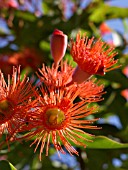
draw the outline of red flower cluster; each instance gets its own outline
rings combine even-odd
[[[0,121],[1,137],[6,131],[8,141],[12,141],[24,139],[30,140],[34,140],[31,145],[36,144],[35,152],[40,144],[40,159],[46,144],[46,156],[48,153],[50,142],[52,142],[56,150],[64,154],[65,154],[62,144],[70,154],[78,154],[77,150],[72,146],[71,142],[79,146],[86,147],[85,143],[81,143],[81,139],[89,141],[83,134],[91,135],[86,132],[85,129],[100,129],[96,126],[90,125],[94,122],[98,120],[98,118],[88,119],[88,116],[96,112],[98,107],[90,106],[90,102],[96,102],[102,100],[103,89],[103,85],[101,85],[91,78],[87,80],[88,76],[81,76],[80,72],[75,71],[75,69],[68,65],[67,61],[61,61],[65,53],[67,45],[67,36],[58,30],[55,30],[51,39],[51,52],[55,62],[53,64],[51,68],[44,65],[42,67],[37,74],[40,83],[37,87],[33,87],[26,77],[26,76],[21,80],[20,73],[20,67],[13,69],[12,79],[8,76],[8,81],[6,84],[2,71],[0,74]],[[87,39],[81,39],[78,33],[76,43],[71,41],[71,56],[78,62],[78,66],[83,69],[82,74],[89,75],[97,73],[101,73],[102,74],[115,64],[117,61],[113,59],[114,53],[111,54],[111,48],[104,51],[104,44],[99,40],[96,44],[91,47],[93,38],[87,43]],[[76,79],[72,78],[76,75]],[[16,134],[21,134],[20,137]]]

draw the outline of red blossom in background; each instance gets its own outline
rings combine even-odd
[[[127,66],[122,70],[124,75],[127,77],[128,77],[128,66]]]
[[[128,89],[123,90],[121,91],[121,95],[126,99],[127,102],[128,100]]]
[[[21,52],[15,53],[15,54],[11,56],[10,61],[11,62],[15,65],[17,65],[21,64],[22,68],[29,67],[33,69],[34,70],[36,70],[41,64],[42,60],[40,54],[35,50],[37,49],[31,48],[24,48]]]
[[[121,91],[121,95],[126,99],[127,102],[128,100],[128,89],[125,89]],[[128,77],[128,66],[124,67],[124,69],[122,71],[125,76]]]
[[[8,74],[12,74],[12,66],[16,66],[21,65],[21,69],[28,67],[34,70],[35,70],[41,65],[42,61],[40,54],[33,48],[26,48],[28,47],[25,48],[19,52],[11,53],[13,54],[8,54],[0,55],[0,68],[3,72],[3,73],[7,75]],[[6,65],[7,67],[4,66]]]
[[[104,22],[104,23],[101,24],[99,28],[101,33],[101,35],[107,34],[112,32],[110,31],[112,31],[108,25]]]

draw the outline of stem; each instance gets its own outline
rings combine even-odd
[[[77,82],[79,84],[85,81],[91,77],[92,75],[89,74],[83,71],[77,66],[74,71],[73,75],[72,76],[72,82]]]
[[[89,168],[86,167],[86,163],[84,161],[82,157],[82,152],[80,148],[78,148],[79,156],[78,158],[80,165],[81,170],[87,170]]]

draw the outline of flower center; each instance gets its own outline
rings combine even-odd
[[[7,115],[9,115],[10,111],[9,111],[11,106],[11,102],[10,102],[6,99],[2,100],[0,102],[0,120],[4,120]]]
[[[55,127],[61,125],[64,120],[65,120],[65,116],[63,111],[57,108],[51,108],[47,110],[46,113],[46,119],[47,125],[54,127],[55,125]]]

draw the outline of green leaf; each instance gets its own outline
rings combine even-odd
[[[77,132],[80,136],[81,135],[82,138],[85,138],[85,140],[83,139],[79,139],[80,142],[84,144],[85,144],[87,149],[117,149],[128,148],[128,143],[122,143],[118,142],[113,139],[107,138],[109,137],[98,135],[100,136],[90,136],[87,134],[81,134]],[[73,145],[71,146],[79,146],[77,145],[72,142],[69,142]],[[80,146],[81,148],[84,146]]]
[[[126,76],[124,76],[122,72],[120,71],[122,70],[114,70],[110,72],[104,76],[104,79],[109,80],[111,82],[115,82],[120,84],[121,85],[120,89],[121,88],[123,89],[128,88],[128,80]]]
[[[50,9],[48,5],[48,4],[43,1],[42,5],[43,11],[44,14],[47,15]]]
[[[108,10],[106,11],[106,15],[109,15],[114,18],[118,18],[118,17],[122,18],[126,18],[128,15],[128,9],[126,8],[115,7],[111,6],[110,8],[108,5]]]
[[[89,20],[97,23],[101,22],[105,20],[105,14],[106,8],[109,8],[105,6],[107,5],[101,3],[99,6],[95,7],[95,9],[91,9],[92,13],[89,17]]]
[[[44,50],[45,51],[50,51],[50,43],[49,43],[45,41],[41,41],[40,44],[40,48]]]
[[[64,60],[67,60],[70,66],[71,65],[72,67],[76,67],[77,65],[77,63],[73,61],[73,59],[71,55],[67,53],[64,58]]]
[[[8,170],[16,170],[16,169],[11,163],[6,160],[1,160],[0,163],[0,170],[5,170],[3,169]]]
[[[32,22],[36,20],[36,17],[31,13],[27,12],[17,11],[16,16],[23,19],[24,20],[26,20]]]
[[[98,4],[97,2],[97,5],[94,6],[94,8],[90,8],[90,13],[91,13],[89,17],[89,20],[96,23],[104,22],[105,19],[120,18],[126,18],[128,16],[128,12],[127,8],[123,8],[110,6],[103,3]]]
[[[128,143],[120,143],[107,137],[103,136],[97,136],[93,138],[93,142],[86,142],[87,146],[87,148],[94,149],[115,149],[128,148]]]

